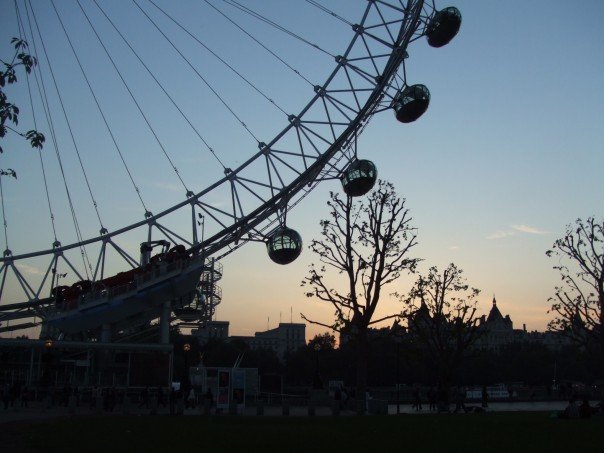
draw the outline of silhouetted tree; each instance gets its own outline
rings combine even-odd
[[[365,200],[355,201],[350,197],[343,197],[333,192],[327,205],[331,208],[329,220],[321,220],[321,239],[311,241],[310,248],[318,257],[321,265],[310,265],[309,274],[301,284],[308,288],[306,295],[330,303],[335,311],[335,319],[329,323],[309,319],[302,313],[303,319],[341,333],[356,346],[357,374],[357,397],[364,398],[367,379],[368,342],[368,329],[377,323],[400,316],[400,312],[374,317],[384,287],[394,281],[404,272],[414,272],[419,259],[408,257],[410,249],[417,244],[415,230],[410,226],[411,218],[404,199],[398,197],[392,184],[379,180],[378,187]],[[333,287],[327,278],[338,274],[344,275],[346,283],[342,290]]]
[[[312,351],[317,349],[322,350],[334,350],[336,342],[335,336],[331,334],[326,332],[327,333],[319,334],[315,335],[310,341],[309,339],[308,345]]]
[[[314,370],[314,358],[308,346],[304,346],[294,351],[291,351],[286,354],[285,360],[286,366],[285,365],[286,382],[290,385],[300,385],[309,386],[312,381]]]
[[[568,335],[579,345],[599,349],[604,359],[604,314],[602,307],[604,300],[604,220],[597,220],[592,216],[585,220],[577,219],[574,225],[568,225],[564,236],[555,241],[551,250],[546,251],[547,257],[556,257],[558,263],[553,268],[559,271],[562,283],[555,287],[555,295],[548,300],[552,303],[549,313],[553,313],[555,317],[548,325],[549,329]]]
[[[448,386],[454,377],[470,347],[477,339],[479,335],[476,298],[481,290],[469,287],[463,276],[463,271],[453,264],[449,264],[441,273],[437,267],[431,267],[426,275],[420,276],[407,296],[403,298],[406,307],[405,311],[408,321],[409,334],[417,347],[429,362],[437,377],[439,385]]]

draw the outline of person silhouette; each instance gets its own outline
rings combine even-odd
[[[481,397],[481,404],[483,408],[489,407],[488,406],[488,393],[486,385],[483,385]]]
[[[141,391],[139,398],[140,399],[139,408],[144,407],[148,409],[149,407],[149,391],[148,386]]]
[[[413,403],[412,407],[416,409],[416,411],[420,411],[422,408],[421,399],[421,395],[419,386],[416,386],[413,391]]]
[[[590,407],[589,401],[587,397],[584,397],[580,406],[579,407],[579,412],[580,418],[591,418],[591,417],[594,412],[594,408]]]

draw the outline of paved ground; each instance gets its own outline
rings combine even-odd
[[[125,407],[116,407],[113,412],[98,411],[87,406],[83,406],[72,408],[55,406],[46,410],[44,403],[30,403],[28,407],[20,407],[16,405],[7,409],[0,408],[0,424],[10,422],[24,420],[39,420],[59,417],[88,416],[101,414],[108,415],[116,414],[151,415],[153,411],[146,408],[139,408],[136,404]],[[565,401],[549,401],[547,402],[491,402],[486,410],[491,412],[528,411],[544,411],[549,412],[562,410],[567,406]],[[413,409],[410,404],[400,404],[400,414],[426,414],[430,413],[426,404],[420,412]],[[283,416],[283,408],[280,406],[264,406],[264,416]],[[292,405],[289,409],[289,416],[308,416],[308,408],[304,406],[298,406]],[[315,416],[332,416],[332,408],[325,406],[315,407]],[[204,413],[202,406],[194,409],[185,409],[185,415],[199,415]],[[250,416],[257,416],[257,407],[246,407],[242,414]],[[389,404],[388,409],[388,414],[397,414],[397,404]],[[160,407],[154,412],[167,415],[170,410],[166,407]],[[353,415],[353,411],[341,411],[341,415]],[[468,406],[479,406],[479,404],[468,404]]]
[[[491,412],[508,412],[519,411],[534,412],[545,411],[549,412],[553,411],[564,410],[568,403],[567,401],[539,401],[537,402],[490,402],[485,410]],[[409,414],[414,413],[430,413],[428,404],[422,404],[422,411],[417,411],[408,404],[401,406],[400,412]],[[390,404],[388,408],[388,414],[396,414],[396,404]],[[480,407],[480,403],[468,403],[465,407]],[[591,405],[595,406],[596,402],[592,400]],[[454,410],[454,405],[451,405],[451,410]]]

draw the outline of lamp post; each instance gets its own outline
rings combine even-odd
[[[401,415],[401,408],[400,387],[399,383],[400,379],[399,357],[399,350],[401,342],[399,337],[396,338],[396,415]]]
[[[395,381],[396,389],[396,414],[400,416],[400,388],[399,384],[400,378],[400,361],[399,357],[400,349],[400,344],[402,340],[399,322],[397,320],[395,323],[394,339],[396,346],[395,350],[396,374],[396,383]]]
[[[319,353],[321,349],[321,348],[320,344],[316,343],[315,343],[313,348],[315,352],[316,364],[316,372],[313,384],[313,388],[316,389],[320,389],[323,387],[319,369]]]
[[[53,357],[52,350],[54,344],[52,338],[47,338],[44,342],[44,352],[41,354],[40,359],[44,364],[41,380],[43,382],[46,384],[50,384],[51,380],[51,376],[50,376],[52,364]]]
[[[189,343],[185,343],[183,346],[184,356],[184,368],[181,388],[184,390],[188,390],[189,380],[189,353],[191,349],[191,345]]]

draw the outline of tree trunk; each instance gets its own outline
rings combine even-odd
[[[367,386],[368,350],[368,343],[366,334],[357,336],[357,371],[356,376],[357,380],[356,385],[356,410],[358,415],[362,415],[366,412],[367,400],[366,396]]]
[[[599,316],[599,340],[600,340],[598,345],[600,350],[600,367],[598,367],[600,372],[600,379],[604,378],[604,309],[604,296],[601,291],[599,298],[599,303],[598,301],[600,311]]]

